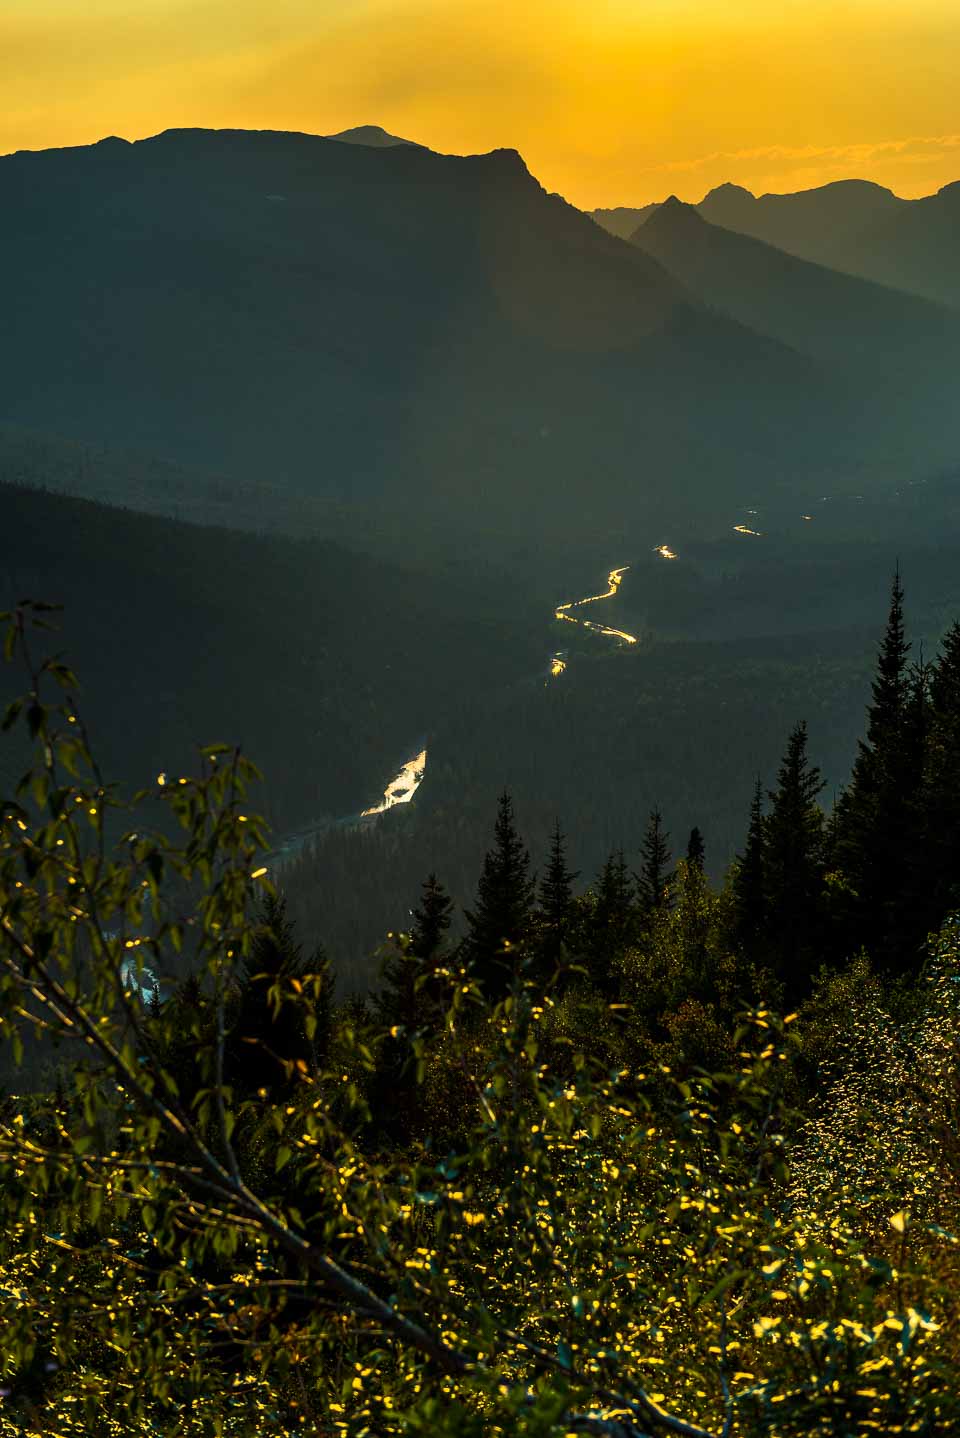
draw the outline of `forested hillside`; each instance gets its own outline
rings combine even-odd
[[[0,490],[0,602],[9,605],[26,596],[65,606],[58,642],[74,657],[91,689],[89,723],[113,775],[132,787],[152,781],[158,771],[188,768],[197,742],[237,742],[261,764],[266,780],[260,799],[278,832],[356,812],[374,802],[413,744],[438,725],[443,715],[510,675],[521,676],[543,663],[540,634],[527,632],[508,607],[510,598],[452,574],[441,582],[317,539],[301,541],[184,524],[35,491],[3,486]],[[10,781],[16,764],[5,754],[2,771]]]
[[[397,1434],[748,1438],[951,1432],[959,1418],[955,1329],[958,1011],[956,834],[960,828],[960,624],[953,623],[930,662],[912,663],[898,577],[876,659],[864,733],[842,802],[828,815],[804,722],[792,725],[776,776],[756,788],[737,866],[722,889],[708,882],[699,828],[671,856],[659,810],[649,813],[636,865],[615,851],[586,893],[576,895],[565,834],[557,827],[538,883],[508,795],[503,795],[461,939],[454,937],[450,899],[435,874],[426,876],[403,936],[395,937],[374,1002],[337,1003],[323,945],[294,925],[262,859],[262,834],[243,793],[249,770],[230,749],[208,750],[179,782],[154,788],[171,821],[158,835],[142,806],[136,830],[109,844],[111,797],[90,757],[73,675],[41,658],[45,611],[22,607],[8,617],[7,651],[25,670],[31,692],[6,718],[34,742],[33,764],[0,825],[0,1024],[35,1091],[6,1098],[0,1116],[7,1423],[106,1437],[120,1420],[129,1433]]]
[[[569,653],[566,671],[554,680],[540,674],[485,693],[449,714],[433,738],[428,776],[414,804],[371,825],[324,833],[284,873],[293,913],[308,930],[322,934],[346,987],[369,985],[376,961],[364,961],[389,930],[403,926],[421,876],[436,869],[459,904],[467,907],[491,823],[494,795],[509,788],[537,871],[543,871],[550,833],[557,818],[570,835],[571,864],[586,887],[615,847],[636,863],[648,812],[660,808],[673,853],[680,853],[691,827],[698,826],[706,838],[708,871],[719,880],[739,850],[756,779],[771,783],[788,733],[799,717],[808,722],[811,750],[827,781],[824,802],[830,809],[849,777],[869,689],[872,652],[894,550],[853,545],[809,553],[804,564],[782,551],[711,584],[697,568],[659,564],[646,578],[641,565],[610,618],[644,634],[641,645],[598,653],[594,637]],[[959,603],[956,550],[903,550],[911,576],[910,604],[916,657],[933,652]],[[704,638],[686,638],[701,625]]]

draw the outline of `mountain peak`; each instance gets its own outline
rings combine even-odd
[[[701,216],[695,206],[682,201],[675,195],[670,195],[638,228],[634,235],[634,239],[643,231],[648,238],[654,235],[674,240],[679,238],[692,236],[706,231],[708,222]]]
[[[325,137],[330,140],[370,147],[379,148],[402,146],[421,148],[417,143],[392,134],[379,125],[366,124],[350,128]]]
[[[713,199],[725,199],[744,198],[753,201],[756,197],[749,189],[731,182],[725,182],[709,190],[701,204]]]

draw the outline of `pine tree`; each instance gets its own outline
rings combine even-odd
[[[892,583],[890,607],[886,629],[880,648],[876,673],[872,686],[872,703],[869,709],[866,746],[883,761],[888,761],[902,716],[909,686],[908,673],[908,658],[910,646],[906,639],[903,607],[904,593],[898,566]]]
[[[422,885],[420,902],[414,911],[409,940],[390,953],[383,964],[380,989],[373,1002],[378,1022],[389,1028],[399,1027],[408,1035],[438,1022],[440,996],[436,981],[430,978],[443,956],[444,937],[450,926],[453,902],[435,874],[431,873]]]
[[[468,931],[464,945],[464,952],[486,994],[493,999],[501,997],[507,990],[515,963],[510,951],[523,943],[527,935],[534,885],[530,875],[530,857],[516,829],[511,798],[505,790],[499,801],[493,848],[485,855],[474,908],[466,913]]]
[[[431,873],[422,885],[422,896],[418,907],[414,910],[410,938],[410,950],[422,961],[431,961],[438,954],[451,921],[453,902],[435,874]]]
[[[790,1000],[805,994],[814,969],[819,966],[824,858],[824,818],[817,799],[825,786],[818,769],[808,761],[806,724],[800,721],[791,732],[778,775],[777,789],[769,792],[770,812],[764,823],[764,883],[767,903],[766,936],[771,960]]]
[[[593,907],[588,924],[586,957],[592,981],[602,993],[612,996],[619,987],[617,960],[633,939],[636,926],[636,914],[629,871],[622,848],[617,849],[606,860],[595,885]]]
[[[664,829],[661,812],[655,807],[650,814],[641,850],[642,865],[637,878],[640,905],[644,913],[649,914],[667,904],[667,886],[670,861],[669,836]]]
[[[946,632],[930,673],[927,748],[923,789],[923,806],[930,901],[926,916],[928,928],[936,928],[950,909],[960,907],[960,621]]]
[[[559,963],[568,940],[573,900],[573,881],[579,876],[567,868],[565,837],[557,819],[551,841],[547,866],[539,888],[540,947],[545,966],[552,969]]]
[[[906,856],[916,851],[919,816],[918,800],[923,780],[923,745],[921,731],[926,722],[923,669],[911,670],[908,660],[910,646],[905,637],[902,587],[898,569],[894,577],[888,621],[879,651],[865,738],[860,742],[851,780],[836,809],[834,859],[853,895],[846,930],[841,930],[842,958],[862,945],[883,966],[901,968],[916,963],[918,916],[912,909],[914,878]]]
[[[734,902],[734,939],[741,952],[754,959],[759,958],[767,926],[766,858],[766,835],[762,781],[758,775],[752,800],[745,848],[738,860],[732,883]]]
[[[703,872],[705,861],[705,847],[702,833],[698,827],[694,826],[690,833],[687,846],[686,859],[687,864],[690,869],[696,868]]]
[[[453,902],[434,872],[421,885],[421,899],[414,912],[409,940],[399,942],[383,963],[380,988],[373,1001],[376,1024],[385,1031],[380,1037],[374,1074],[369,1085],[372,1124],[393,1144],[406,1142],[417,1131],[421,1115],[418,1069],[414,1045],[441,1028],[445,1011],[445,992],[443,980],[437,972],[445,960],[445,937],[450,926]]]

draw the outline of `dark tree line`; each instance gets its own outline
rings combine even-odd
[[[734,1015],[745,1001],[802,1008],[833,973],[839,975],[864,951],[880,981],[909,988],[925,957],[928,937],[960,903],[960,624],[949,630],[933,663],[912,662],[904,628],[902,589],[897,575],[863,737],[848,785],[829,814],[821,805],[824,782],[810,754],[806,722],[793,726],[772,788],[756,778],[742,851],[719,891],[706,878],[704,834],[692,828],[682,857],[675,859],[659,808],[650,811],[641,843],[633,854],[614,848],[589,886],[579,892],[560,821],[556,822],[537,875],[508,792],[502,792],[473,900],[458,931],[452,898],[435,872],[424,881],[405,932],[389,935],[373,999],[349,1001],[339,1012],[362,1029],[370,1021],[381,1034],[362,1085],[380,1142],[404,1143],[424,1134],[419,1087],[442,1051],[452,994],[474,991],[491,1004],[532,985],[569,1011],[601,1049],[609,1039],[610,1012],[630,1010],[632,1058],[646,1064],[653,1052],[677,1052],[705,1065],[723,1058]],[[330,967],[321,948],[305,959],[280,899],[267,902],[256,943],[232,1002],[227,1075],[240,1093],[281,1095],[296,1079],[297,1063],[313,1071],[327,1064],[333,1028]],[[310,1035],[298,1030],[289,987],[319,981],[321,1022]],[[210,1023],[200,995],[186,984],[171,1002],[184,1006],[185,1057]],[[443,1100],[454,1114],[458,1100],[452,1090]]]
[[[774,787],[767,789],[758,777],[749,812],[745,843],[727,881],[727,944],[758,972],[767,972],[789,1004],[804,999],[822,965],[841,965],[864,948],[874,964],[887,974],[907,976],[919,967],[927,937],[960,898],[960,624],[953,625],[933,663],[912,662],[904,625],[902,585],[896,574],[888,622],[880,647],[866,726],[849,783],[830,814],[820,806],[825,782],[810,756],[807,725],[800,720],[789,735]],[[690,832],[684,861],[675,869],[662,814],[652,809],[633,870],[622,848],[611,853],[587,891],[576,895],[563,832],[557,822],[538,886],[508,793],[500,798],[492,845],[484,859],[474,904],[465,914],[466,934],[450,951],[490,998],[501,998],[520,968],[547,976],[565,965],[572,975],[586,975],[598,991],[612,997],[620,989],[618,955],[648,943],[660,912],[670,909],[684,885],[703,878],[705,844],[699,827]],[[442,906],[445,931],[453,905],[431,874],[406,952],[422,963],[435,959],[441,930],[421,916]],[[402,1017],[405,968],[395,960],[387,966],[380,1006]]]
[[[902,584],[895,574],[889,616],[880,646],[866,725],[849,781],[829,816],[820,809],[821,776],[808,757],[806,727],[801,722],[791,734],[775,788],[765,795],[759,779],[751,808],[745,844],[732,880],[737,912],[735,937],[744,951],[770,962],[791,996],[802,996],[822,962],[840,963],[863,948],[877,967],[894,976],[911,977],[922,961],[928,936],[960,900],[960,623],[948,630],[934,662],[912,661],[904,623]]]

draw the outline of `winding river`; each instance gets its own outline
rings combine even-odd
[[[639,635],[583,617],[582,611],[588,606],[612,599],[616,596],[629,565],[611,568],[607,577],[607,588],[602,592],[558,604],[554,610],[554,620],[572,624],[616,641],[621,646],[639,643]],[[406,761],[396,775],[387,785],[379,802],[355,815],[338,822],[349,823],[378,816],[397,806],[411,802],[425,779],[428,749],[424,747]],[[289,836],[272,857],[282,860],[299,851],[304,844],[329,825],[328,822]],[[558,650],[548,659],[547,678],[559,678],[567,669],[569,661],[566,650]],[[653,552],[666,561],[676,560],[679,556],[667,543],[654,546]],[[740,534],[760,537],[759,532],[739,523],[733,527]],[[802,515],[803,520],[809,520],[812,516]],[[752,516],[757,512],[749,509],[748,514]]]

